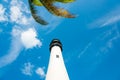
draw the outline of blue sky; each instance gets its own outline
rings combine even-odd
[[[47,70],[50,53],[49,50],[49,45],[52,39],[56,38],[60,39],[63,45],[63,55],[65,63],[70,79],[71,80],[120,80],[120,24],[120,1],[116,0],[89,0],[91,1],[85,0],[77,0],[73,3],[67,4],[58,4],[58,6],[62,7],[68,10],[72,13],[76,15],[77,17],[73,19],[68,19],[57,17],[53,15],[52,15],[43,7],[36,7],[38,10],[38,14],[43,17],[43,18],[49,22],[49,25],[45,26],[43,26],[35,22],[30,13],[29,8],[28,1],[26,0],[1,0],[0,3],[0,80],[19,80],[17,79],[24,80],[44,80]]]

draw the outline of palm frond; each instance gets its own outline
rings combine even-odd
[[[32,0],[29,0],[30,11],[31,11],[32,16],[35,20],[37,22],[43,25],[47,25],[49,23],[44,20],[38,15],[37,14],[37,9],[36,11],[34,4],[33,6]]]
[[[69,12],[64,9],[60,8],[57,7],[53,5],[54,1],[52,0],[40,0],[40,1],[46,8],[49,12],[57,16],[59,16],[69,18],[74,18],[76,16],[69,13]]]
[[[57,2],[66,3],[70,3],[76,1],[74,0],[54,0]]]

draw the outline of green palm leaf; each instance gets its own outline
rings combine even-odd
[[[32,16],[35,20],[37,22],[43,25],[47,25],[48,23],[39,16],[37,15],[37,11],[32,3],[32,0],[29,0],[30,9]]]
[[[74,0],[55,0],[55,2],[67,3],[70,3],[76,1]]]

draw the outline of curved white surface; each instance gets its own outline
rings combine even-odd
[[[46,80],[69,80],[69,77],[66,70],[63,59],[61,50],[59,46],[53,46],[51,50],[50,58],[49,63],[47,74],[46,76]]]

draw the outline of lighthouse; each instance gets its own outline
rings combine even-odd
[[[69,80],[69,77],[66,69],[62,55],[62,49],[63,51],[62,46],[62,45],[60,41],[57,39],[53,39],[51,43],[50,44],[50,49],[49,47],[50,51],[50,56],[48,68],[46,76],[46,80]]]

